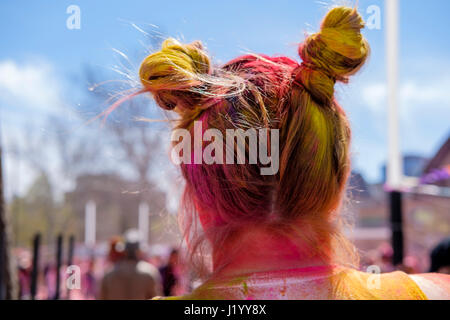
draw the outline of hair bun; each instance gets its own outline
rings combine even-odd
[[[330,10],[325,17],[322,23],[320,32],[310,36],[299,46],[299,54],[303,61],[302,66],[297,75],[297,79],[321,102],[332,99],[334,92],[334,85],[336,80],[340,81],[347,82],[349,76],[355,73],[365,62],[370,50],[369,45],[361,33],[361,29],[364,28],[364,22],[361,16],[355,8],[343,7],[337,7]]]
[[[140,80],[144,87],[154,94],[156,100],[161,107],[169,110],[174,109],[176,105],[183,106],[183,92],[187,92],[194,87],[202,85],[204,75],[211,74],[211,67],[210,60],[200,41],[196,41],[190,44],[183,44],[173,38],[169,38],[163,42],[161,50],[152,54],[145,58],[141,65],[139,72]]]

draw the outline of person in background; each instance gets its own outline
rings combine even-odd
[[[31,282],[31,277],[32,267],[30,253],[26,251],[22,251],[24,252],[19,252],[18,257],[18,273],[19,295],[19,299],[28,300],[31,296],[30,290]]]
[[[109,262],[114,265],[114,263],[115,263],[123,258],[124,254],[125,245],[123,240],[119,237],[114,237],[110,239],[110,248],[108,254],[108,262]]]
[[[88,263],[88,267],[83,279],[84,281],[84,286],[83,284],[84,291],[84,295],[85,299],[95,299],[96,294],[97,290],[97,282],[95,274],[96,265],[96,261],[94,256],[93,256],[89,259]]]
[[[47,262],[44,267],[43,272],[43,277],[47,294],[47,299],[51,299],[55,296],[56,276],[56,267],[54,264]]]
[[[179,282],[177,268],[178,270],[179,258],[179,254],[177,249],[173,249],[170,254],[167,264],[160,269],[160,273],[162,278],[163,294],[166,296],[174,295],[174,290],[178,282]]]
[[[420,272],[420,264],[418,259],[417,258],[417,257],[410,255],[409,255],[405,257],[403,263],[397,267],[398,269],[408,274],[415,274]]]
[[[98,298],[102,300],[141,300],[150,299],[161,294],[161,277],[157,268],[150,264],[140,259],[139,244],[136,230],[131,230],[126,236],[124,252],[123,257],[115,262],[112,270],[106,273],[101,283],[100,292]]]
[[[440,242],[432,251],[430,256],[431,260],[431,264],[430,271],[431,272],[435,273],[450,274],[450,237]]]
[[[393,259],[393,249],[392,247],[389,243],[385,242],[378,247],[379,257],[379,263],[381,270],[382,273],[386,273],[395,271],[395,267],[392,263]]]

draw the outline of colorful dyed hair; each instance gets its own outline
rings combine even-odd
[[[309,36],[299,47],[300,63],[286,57],[271,57],[264,55],[247,55],[239,57],[220,67],[213,66],[207,53],[200,42],[183,44],[173,39],[165,40],[160,51],[152,54],[143,61],[140,70],[140,78],[145,90],[151,93],[161,108],[175,111],[179,116],[176,127],[188,130],[193,134],[193,121],[201,121],[203,130],[212,128],[220,130],[225,138],[225,129],[267,128],[280,130],[280,168],[278,174],[271,176],[260,175],[260,164],[181,164],[181,170],[186,182],[182,204],[181,221],[192,257],[200,255],[205,241],[217,249],[223,242],[230,241],[249,226],[261,226],[279,235],[310,242],[308,255],[321,257],[331,263],[343,258],[348,261],[355,257],[353,248],[341,233],[342,224],[339,211],[350,169],[349,149],[351,133],[346,115],[333,96],[336,82],[344,82],[364,64],[369,53],[369,45],[360,33],[365,24],[355,8],[337,7],[330,10],[322,22],[320,32]]]

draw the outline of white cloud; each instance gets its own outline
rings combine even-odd
[[[450,105],[450,79],[441,79],[441,81],[433,83],[421,85],[415,82],[410,81],[405,83],[401,88],[400,95],[402,104],[405,108],[410,104],[424,103],[428,104],[432,103],[436,103],[438,108]]]
[[[399,84],[400,143],[403,151],[418,154],[432,156],[439,144],[448,135],[450,128],[450,82],[450,78],[444,74],[438,79],[420,78],[408,79]],[[358,124],[354,128],[355,141],[354,146],[356,167],[363,168],[369,179],[375,179],[379,172],[379,168],[386,158],[387,108],[387,88],[385,82],[375,82],[360,88],[360,104],[371,114],[369,118],[365,112],[363,118],[354,119],[353,123]]]
[[[45,130],[44,124],[50,114],[61,114],[62,108],[65,105],[62,98],[62,88],[63,84],[51,64],[40,60],[35,60],[22,64],[12,60],[1,60],[0,65],[0,103],[3,132],[3,141],[5,145],[5,193],[8,200],[13,194],[23,194],[32,182],[36,175],[36,169],[25,162],[21,157],[14,154],[11,150],[16,149],[23,152],[26,138],[25,131]]]
[[[380,107],[381,107],[385,104],[386,98],[386,86],[382,83],[376,83],[366,86],[362,89],[362,97],[364,101],[369,108],[374,111],[378,111]]]
[[[406,82],[400,86],[399,95],[400,108],[403,116],[405,116],[411,111],[420,111],[419,108],[425,108],[429,111],[440,111],[449,110],[450,102],[450,79],[442,79],[438,82],[419,83],[416,81],[410,81]],[[377,112],[384,111],[387,103],[387,88],[385,83],[373,83],[364,87],[361,92],[361,95],[364,102],[372,111]]]
[[[22,108],[48,113],[56,112],[62,104],[60,83],[51,65],[42,61],[24,64],[19,64],[12,60],[0,61],[0,101],[15,109],[14,111],[22,111]]]

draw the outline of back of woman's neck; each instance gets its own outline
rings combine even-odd
[[[323,254],[324,249],[328,247],[328,243],[322,243],[320,247],[314,244],[303,240],[299,237],[283,235],[279,233],[275,234],[270,232],[264,228],[255,228],[241,233],[213,252],[214,270],[214,275],[219,278],[226,277],[233,277],[253,273],[268,272],[330,265],[331,262],[326,259]]]

